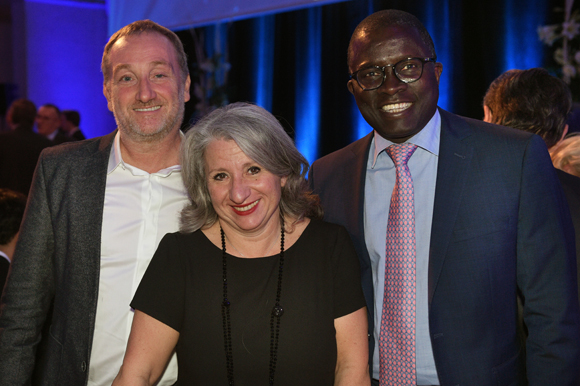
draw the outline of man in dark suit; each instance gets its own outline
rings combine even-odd
[[[80,123],[80,115],[78,111],[74,110],[62,110],[62,128],[69,138],[74,141],[86,139],[79,127]]]
[[[13,102],[8,109],[6,118],[10,131],[6,132],[0,133],[0,188],[6,188],[17,191],[23,194],[27,195],[29,191],[37,161],[42,150],[47,147],[52,146],[52,142],[40,134],[33,132],[34,121],[36,116],[36,107],[33,102],[23,98]]]
[[[438,84],[442,71],[430,35],[415,17],[399,10],[379,11],[363,20],[355,30],[349,44],[348,63],[352,78],[347,84],[361,112],[374,131],[362,139],[313,163],[308,180],[322,201],[326,220],[344,225],[351,234],[360,258],[363,287],[368,307],[372,385],[524,385],[578,385],[580,369],[580,322],[575,273],[574,243],[569,213],[545,146],[540,137],[461,117],[437,108]],[[525,297],[524,316],[529,332],[525,352],[518,331],[516,293]],[[399,149],[411,149],[406,166],[398,160]]]
[[[565,82],[551,75],[544,68],[534,68],[526,70],[510,70],[503,73],[491,83],[484,97],[484,121],[510,127],[539,135],[543,138],[550,152],[559,143],[563,140],[568,131],[567,118],[572,106],[572,99],[570,91]],[[557,169],[556,172],[565,194],[570,208],[575,231],[577,266],[580,267],[580,178]],[[580,284],[580,270],[578,270],[578,279]],[[580,285],[578,290],[580,296]]]
[[[7,189],[0,188],[0,293],[3,289],[18,236],[20,226],[26,204],[26,195]]]
[[[190,77],[182,44],[173,32],[148,20],[133,22],[115,33],[106,45],[102,61],[103,91],[118,124],[118,130],[106,136],[47,148],[42,154],[38,163],[11,269],[0,306],[0,386],[29,384],[33,378],[43,385],[110,385],[121,366],[132,320],[130,301],[164,233],[178,231],[178,213],[188,201],[178,160],[185,100],[189,100]],[[173,357],[158,385],[173,385],[177,379],[176,357]],[[46,321],[49,333],[40,335]]]
[[[37,129],[38,133],[49,139],[55,145],[70,141],[69,137],[67,135],[61,128],[61,123],[62,123],[60,110],[56,105],[50,104],[44,104],[39,109],[36,118]]]

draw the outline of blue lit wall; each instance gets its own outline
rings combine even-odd
[[[254,75],[256,80],[253,84],[255,88],[253,91],[254,95],[253,100],[260,106],[269,111],[272,111],[273,78],[274,66],[274,55],[275,17],[272,15],[255,18],[254,23],[254,41],[253,45],[254,55],[256,62],[254,66]]]
[[[351,116],[354,117],[354,122],[353,127],[355,128],[352,133],[352,140],[353,142],[363,137],[369,133],[373,130],[372,128],[361,115],[357,105],[356,104],[353,96],[352,101],[353,101],[352,108]],[[367,8],[368,15],[372,14],[375,11],[373,7],[372,1],[368,1]]]
[[[320,112],[321,76],[320,72],[321,66],[321,36],[322,30],[321,7],[307,9],[307,21],[305,27],[306,36],[300,36],[298,40],[296,62],[296,89],[295,112],[295,140],[297,148],[305,157],[311,163],[318,158],[318,149]],[[296,32],[301,35],[303,31]]]
[[[453,111],[452,105],[453,95],[453,89],[451,83],[454,70],[454,47],[452,42],[450,12],[450,0],[443,0],[436,3],[432,2],[426,2],[426,15],[422,20],[426,28],[429,32],[434,42],[437,55],[437,61],[443,64],[443,71],[440,78],[439,89],[439,98],[438,105],[444,109]]]
[[[25,6],[26,23],[27,89],[25,95],[39,106],[46,103],[52,103],[63,109],[79,110],[81,117],[81,128],[87,137],[95,137],[111,132],[116,126],[112,114],[108,112],[106,100],[103,94],[103,79],[100,70],[100,65],[103,49],[108,39],[107,30],[107,14],[104,6],[82,3],[58,1],[26,1]]]
[[[512,69],[527,69],[535,67],[541,67],[543,59],[543,43],[540,42],[537,33],[537,27],[545,24],[547,15],[549,11],[546,0],[506,0],[505,4],[504,21],[504,26],[506,34],[504,53],[504,64],[502,72]],[[565,1],[562,1],[562,7]]]

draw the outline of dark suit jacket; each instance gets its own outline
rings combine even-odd
[[[578,293],[580,298],[580,178],[576,176],[567,173],[561,170],[556,169],[557,174],[563,188],[571,214],[575,232],[576,249],[578,281],[579,282]]]
[[[59,128],[56,135],[52,141],[53,145],[56,145],[72,141],[72,139],[68,137],[68,136],[63,130]]]
[[[12,269],[2,299],[0,319],[0,385],[7,386],[23,385],[29,382],[34,369],[40,376],[43,385],[85,385],[87,381],[97,303],[100,256],[101,231],[108,160],[115,132],[106,136],[81,142],[73,142],[46,149],[39,160],[12,265]],[[48,336],[39,336],[52,304],[54,308]],[[42,338],[43,353],[35,364],[35,349]]]
[[[531,385],[578,385],[580,368],[580,321],[576,284],[574,246],[570,217],[545,145],[540,137],[457,116],[441,110],[441,136],[430,248],[428,282],[429,322],[434,358],[441,385],[525,385],[527,356],[527,376]],[[368,306],[371,354],[374,346],[373,325],[374,299],[370,259],[365,244],[363,218],[366,165],[372,134],[315,162],[310,172],[309,182],[322,199],[326,221],[342,224],[350,233],[360,258],[363,287]],[[529,332],[525,353],[518,334],[516,293],[519,289],[525,297],[525,319]]]
[[[73,140],[77,140],[77,141],[86,139],[86,138],[80,129],[76,130],[75,130],[70,137]]]
[[[45,137],[30,130],[18,128],[8,132],[0,133],[0,188],[8,188],[22,193],[28,195],[34,172],[41,151],[45,148],[54,145],[51,141]]]
[[[5,284],[6,278],[9,270],[10,264],[10,263],[4,256],[0,256],[0,293],[1,293]]]

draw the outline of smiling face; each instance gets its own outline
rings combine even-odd
[[[353,78],[348,83],[348,89],[354,96],[360,112],[367,122],[383,137],[395,143],[402,143],[416,134],[425,126],[435,113],[438,99],[438,86],[442,68],[441,63],[425,63],[422,76],[418,81],[411,83],[405,83],[396,78],[393,72],[388,66],[385,70],[387,76],[382,86],[377,89],[369,91],[364,91]],[[392,26],[379,28],[375,30],[362,30],[355,36],[351,45],[351,61],[348,67],[351,73],[369,67],[391,65],[410,57],[426,58],[431,56],[428,47],[423,43],[419,34],[414,28],[406,26]]]
[[[220,223],[227,235],[229,229],[244,234],[254,234],[273,229],[278,229],[279,223],[279,204],[281,196],[281,190],[286,181],[285,177],[281,178],[266,170],[247,156],[238,146],[235,141],[222,139],[212,141],[205,150],[205,170],[207,185],[213,206],[220,220]]]
[[[107,99],[109,109],[114,113],[121,135],[137,142],[153,142],[162,139],[170,132],[179,128],[183,119],[184,103],[190,99],[189,90],[190,78],[182,79],[175,49],[170,40],[158,33],[148,32],[122,37],[112,47],[109,58],[108,81],[104,85],[104,93]]]

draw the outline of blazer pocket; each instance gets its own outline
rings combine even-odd
[[[62,346],[65,339],[67,321],[65,315],[59,311],[58,308],[54,307],[52,313],[52,317],[50,326],[49,331],[51,339],[56,342],[60,346]]]
[[[66,318],[54,305],[48,314],[53,316],[49,319],[43,329],[42,337],[37,349],[36,358],[36,363],[33,376],[33,384],[40,385],[56,385],[58,382],[62,360],[63,346],[66,322]]]
[[[505,232],[510,229],[511,219],[510,217],[504,217],[504,218],[492,220],[481,218],[475,221],[472,220],[467,222],[465,226],[461,226],[461,222],[456,223],[456,227],[453,231],[453,242],[459,242],[481,237],[500,232]]]
[[[493,384],[499,386],[513,386],[524,385],[526,384],[525,371],[522,365],[523,362],[522,351],[521,347],[517,354],[498,366],[492,368],[492,375],[494,382]]]

